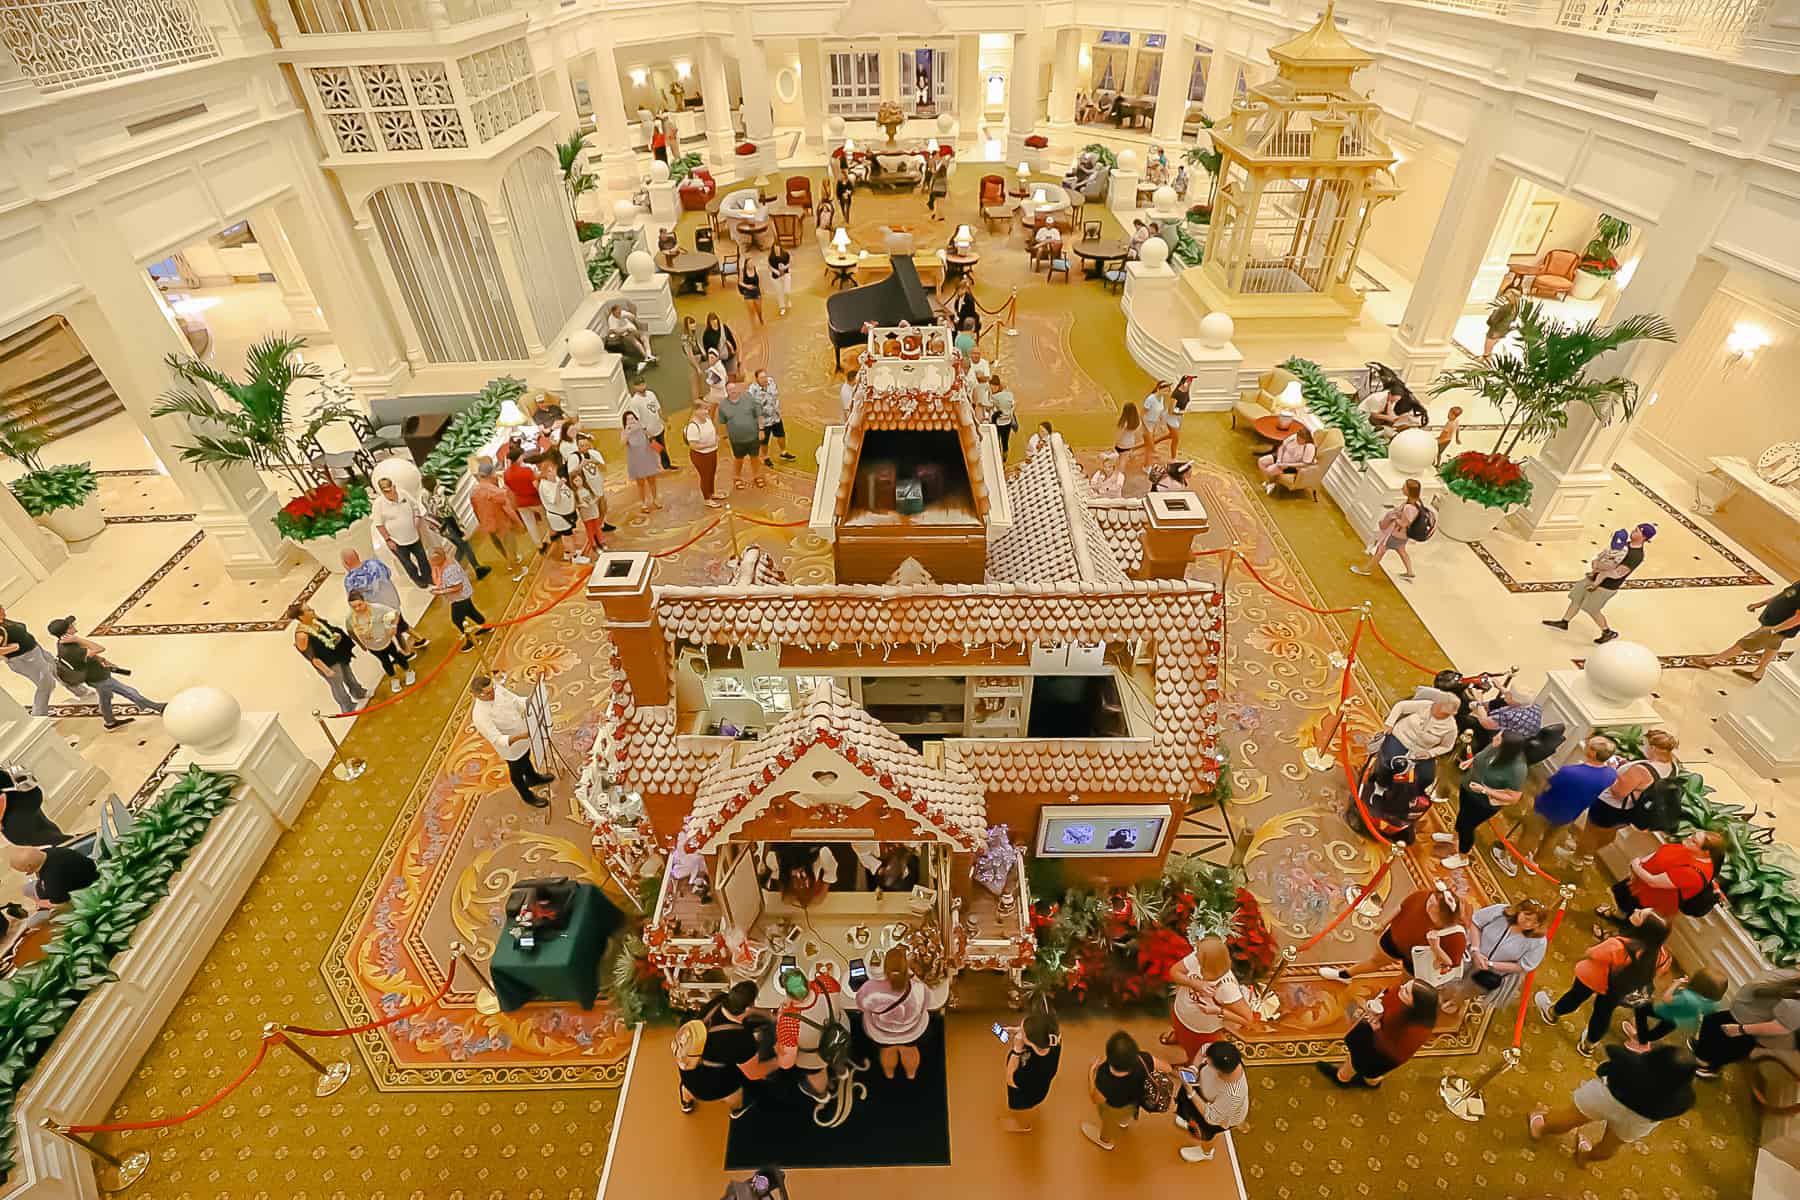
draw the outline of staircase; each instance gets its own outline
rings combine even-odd
[[[60,438],[124,410],[121,401],[62,317],[52,316],[0,340],[0,418],[26,429],[36,428],[49,440]]]

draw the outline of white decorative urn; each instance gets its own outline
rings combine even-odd
[[[834,115],[828,118],[827,127],[830,133],[834,137],[840,138],[844,136],[846,128],[845,119],[840,115]]]
[[[613,208],[615,221],[627,224],[634,224],[637,218],[638,210],[630,199],[620,199],[614,203]]]
[[[1139,157],[1136,151],[1131,149],[1127,149],[1117,154],[1118,165],[1117,170],[1123,173],[1135,174],[1139,172]]]
[[[626,270],[632,282],[640,284],[649,283],[654,273],[654,261],[649,253],[640,249],[632,252],[626,259]]]
[[[1588,657],[1584,669],[1584,675],[1591,689],[1598,695],[1622,704],[1642,699],[1654,691],[1660,681],[1661,667],[1657,656],[1646,647],[1638,643],[1621,639],[1616,639],[1599,647]]]
[[[235,736],[240,724],[241,706],[234,696],[218,687],[196,686],[181,691],[171,698],[162,715],[163,728],[179,744],[196,750],[208,750],[222,746]]]
[[[662,160],[653,160],[650,166],[649,176],[652,183],[666,183],[670,174],[670,169],[668,163]]]
[[[583,328],[577,330],[569,336],[567,345],[572,361],[583,366],[594,366],[601,362],[605,353],[604,341],[601,335],[590,329]]]
[[[1139,253],[1141,263],[1146,267],[1154,269],[1164,267],[1167,263],[1169,256],[1169,249],[1167,243],[1159,237],[1151,237],[1144,242]]]

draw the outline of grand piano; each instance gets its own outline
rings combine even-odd
[[[934,323],[935,317],[927,292],[920,280],[911,255],[893,255],[891,259],[892,273],[885,279],[830,296],[827,301],[828,320],[835,361],[841,366],[841,349],[866,342],[864,326],[869,323],[885,326],[897,325],[903,321],[922,326]]]

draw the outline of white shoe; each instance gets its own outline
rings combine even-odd
[[[1439,865],[1446,870],[1461,870],[1467,868],[1471,861],[1467,856],[1457,855],[1442,859]]]
[[[404,681],[407,686],[413,685],[416,681],[416,673],[410,668],[405,671]]]
[[[1319,974],[1323,977],[1341,983],[1348,983],[1352,978],[1346,969],[1328,966],[1319,968]]]
[[[1368,568],[1358,565],[1352,565],[1349,569],[1352,573],[1363,576],[1370,576],[1372,572]]]
[[[1115,1144],[1104,1139],[1101,1128],[1097,1123],[1089,1122],[1083,1122],[1080,1126],[1081,1133],[1090,1141],[1104,1150],[1110,1151],[1115,1148]]]
[[[1559,1019],[1554,1010],[1553,1001],[1548,991],[1540,990],[1534,994],[1533,1002],[1542,1020],[1548,1025],[1555,1026]]]
[[[1455,839],[1449,832],[1439,832],[1435,832],[1431,835],[1433,843],[1444,844],[1452,844]]]
[[[1190,1163],[1197,1163],[1211,1161],[1216,1153],[1197,1145],[1181,1147],[1178,1152],[1183,1160]]]
[[[570,561],[577,564],[590,564],[593,560],[590,556],[583,554],[577,554],[572,556]]]
[[[1276,489],[1274,482],[1265,482],[1263,486],[1266,494],[1272,495]]]
[[[1491,854],[1500,870],[1510,877],[1516,877],[1518,873],[1518,865],[1503,846],[1497,845],[1490,848]]]
[[[390,678],[389,682],[390,688],[390,692],[397,694],[401,688],[401,681],[397,678]]]
[[[529,572],[529,566],[523,566],[517,571],[511,575],[511,579],[516,582],[524,579]]]

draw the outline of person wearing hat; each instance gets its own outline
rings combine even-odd
[[[1586,575],[1570,588],[1568,608],[1560,619],[1542,621],[1546,626],[1567,631],[1576,612],[1586,612],[1602,630],[1594,643],[1604,644],[1618,637],[1617,631],[1611,628],[1603,614],[1604,608],[1623,586],[1626,580],[1645,560],[1644,546],[1656,535],[1656,525],[1645,522],[1632,529],[1615,531],[1609,549],[1598,554],[1592,561]]]
[[[160,714],[166,705],[149,699],[115,677],[114,671],[123,670],[103,659],[103,646],[75,634],[75,618],[71,615],[51,621],[47,630],[57,641],[58,675],[67,685],[89,685],[97,692],[104,728],[112,730],[132,721],[132,717],[116,718],[113,708],[114,695]]]
[[[31,711],[34,716],[49,716],[49,701],[54,683],[58,682],[56,664],[50,653],[41,646],[23,622],[9,619],[4,608],[0,606],[0,656],[4,656],[8,669],[34,683],[34,695]],[[83,685],[78,687],[65,684],[65,688],[79,701],[91,699],[93,693]]]

